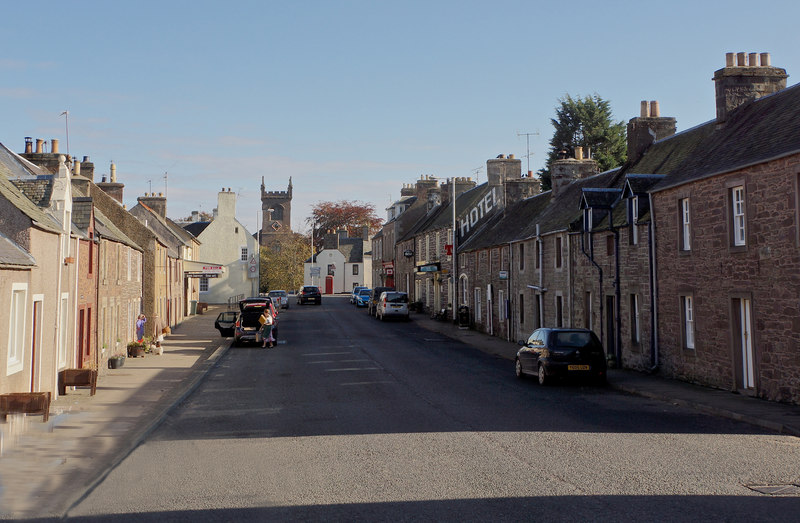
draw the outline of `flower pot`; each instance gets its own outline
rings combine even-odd
[[[116,369],[120,368],[124,365],[125,359],[126,358],[122,356],[118,356],[116,357],[110,357],[108,360],[108,368],[111,369]]]

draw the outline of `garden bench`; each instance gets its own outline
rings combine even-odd
[[[59,372],[58,377],[58,389],[60,395],[66,395],[66,386],[89,387],[91,388],[90,396],[96,394],[97,371],[90,369],[66,369]]]
[[[51,392],[29,392],[27,393],[10,393],[0,394],[0,415],[5,419],[8,414],[15,414],[19,413],[26,414],[39,414],[43,415],[43,422],[48,422],[51,397]]]

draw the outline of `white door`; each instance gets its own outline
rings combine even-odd
[[[740,299],[740,314],[742,358],[742,381],[744,388],[751,389],[755,387],[754,357],[753,350],[751,328],[751,305],[749,299]]]

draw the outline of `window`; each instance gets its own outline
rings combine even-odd
[[[12,283],[11,304],[9,326],[7,368],[7,373],[10,374],[23,370],[24,358],[24,351],[26,324],[27,285],[20,283]]]
[[[630,199],[631,205],[631,214],[630,212],[631,220],[630,243],[634,245],[638,244],[638,212],[639,214],[638,206],[639,204],[637,195]]]
[[[539,270],[540,268],[541,246],[541,240],[537,239],[534,244],[534,263],[535,269]]]
[[[521,273],[524,269],[525,265],[525,260],[524,243],[520,243],[519,246],[519,270]]]
[[[435,234],[435,254],[437,261],[440,257],[441,253],[440,236],[440,232],[437,231]]]
[[[592,307],[591,292],[586,290],[584,298],[584,328],[592,330]]]
[[[690,230],[691,222],[689,202],[689,198],[684,198],[678,201],[680,202],[679,208],[681,228],[680,229],[680,250],[687,251],[691,251],[691,237]]]
[[[682,314],[682,322],[683,344],[686,349],[695,349],[694,316],[694,311],[693,296],[681,296]]]
[[[614,252],[614,238],[612,234],[608,234],[606,237],[606,253],[608,257],[613,256]]]
[[[461,287],[461,305],[469,305],[468,286],[468,280],[467,276],[462,274],[460,277]]]
[[[635,344],[640,343],[640,328],[639,305],[638,295],[632,293],[630,296],[631,330],[631,342]]]
[[[525,312],[524,305],[524,294],[520,293],[519,296],[519,323],[520,325],[524,325]]]
[[[241,248],[241,252],[240,261],[245,262],[249,261],[248,260],[248,250],[247,246],[242,246]]]
[[[356,264],[355,263],[352,267],[352,274],[354,275],[358,275],[359,273],[359,266]]]
[[[562,268],[562,239],[560,236],[555,238],[555,268]]]
[[[199,292],[208,292],[209,288],[209,279],[205,277],[201,277],[199,283]]]
[[[556,326],[560,328],[563,327],[563,297],[560,295],[555,295],[556,317]]]
[[[481,319],[481,289],[477,287],[474,289],[475,311],[475,321],[480,323]]]
[[[731,188],[732,218],[733,246],[744,246],[746,242],[745,215],[745,198],[743,185]]]

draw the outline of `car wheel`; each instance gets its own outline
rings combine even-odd
[[[538,369],[538,381],[540,385],[544,385],[548,384],[550,380],[549,379],[546,374],[544,366],[545,365],[539,364]]]
[[[515,374],[517,378],[524,378],[524,374],[522,370],[521,362],[519,358],[516,358],[515,363]]]

